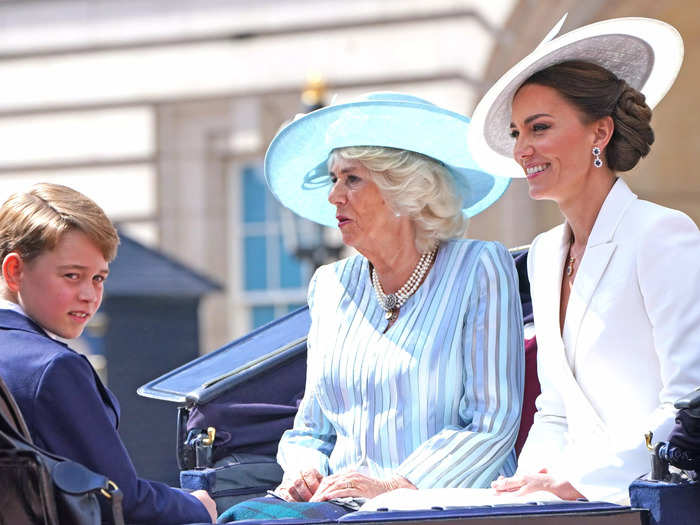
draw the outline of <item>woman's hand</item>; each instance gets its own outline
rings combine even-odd
[[[514,493],[519,496],[539,491],[546,491],[554,494],[564,500],[574,500],[585,497],[579,492],[567,481],[558,480],[548,474],[547,468],[543,468],[537,473],[511,477],[507,478],[501,477],[491,483],[491,487],[498,493]]]
[[[372,498],[382,493],[401,488],[406,488],[417,489],[412,483],[400,476],[396,476],[388,480],[381,480],[369,477],[356,472],[347,472],[343,473],[331,475],[326,477],[322,480],[318,489],[310,501],[326,501],[332,499],[346,497],[357,497]]]
[[[302,502],[309,501],[316,492],[323,477],[316,469],[311,469],[306,471],[300,472],[297,478],[283,483],[277,487],[275,492],[281,497],[287,501],[294,502]]]

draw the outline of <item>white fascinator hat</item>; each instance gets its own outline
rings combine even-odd
[[[581,60],[594,63],[610,71],[644,94],[649,107],[653,108],[665,95],[675,81],[683,60],[683,41],[678,31],[672,26],[659,20],[638,17],[611,19],[588,25],[556,37],[566,19],[565,15],[546,36],[538,47],[509,70],[491,87],[478,104],[473,114],[468,133],[469,148],[472,156],[482,170],[501,176],[514,178],[526,176],[512,156],[514,140],[510,135],[510,126],[513,97],[524,81],[537,72],[556,64],[572,60]]]

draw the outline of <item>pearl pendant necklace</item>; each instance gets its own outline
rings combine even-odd
[[[385,294],[380,282],[374,266],[371,271],[371,279],[375,294],[380,305],[385,312],[386,319],[391,322],[398,317],[398,311],[408,299],[411,296],[415,293],[432,263],[437,251],[437,246],[431,250],[422,254],[421,257],[408,280],[395,293]]]

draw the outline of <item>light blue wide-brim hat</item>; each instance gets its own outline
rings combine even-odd
[[[494,176],[479,169],[467,151],[468,118],[413,96],[397,93],[371,93],[351,102],[329,106],[304,115],[282,128],[272,141],[266,153],[264,165],[265,179],[272,193],[283,205],[302,217],[327,226],[337,226],[335,207],[327,201],[331,185],[326,161],[333,149],[355,146],[379,146],[413,151],[435,159],[446,166],[455,179],[455,186],[462,196],[464,214],[469,217],[477,215],[499,199],[508,187],[511,179]]]

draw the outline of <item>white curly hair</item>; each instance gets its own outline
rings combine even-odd
[[[329,170],[338,158],[359,161],[369,172],[386,201],[394,212],[409,216],[413,221],[416,232],[415,244],[418,251],[422,253],[430,250],[439,242],[464,235],[468,225],[468,219],[462,212],[462,199],[452,176],[446,167],[437,160],[415,152],[378,146],[357,146],[334,149],[328,159]]]

